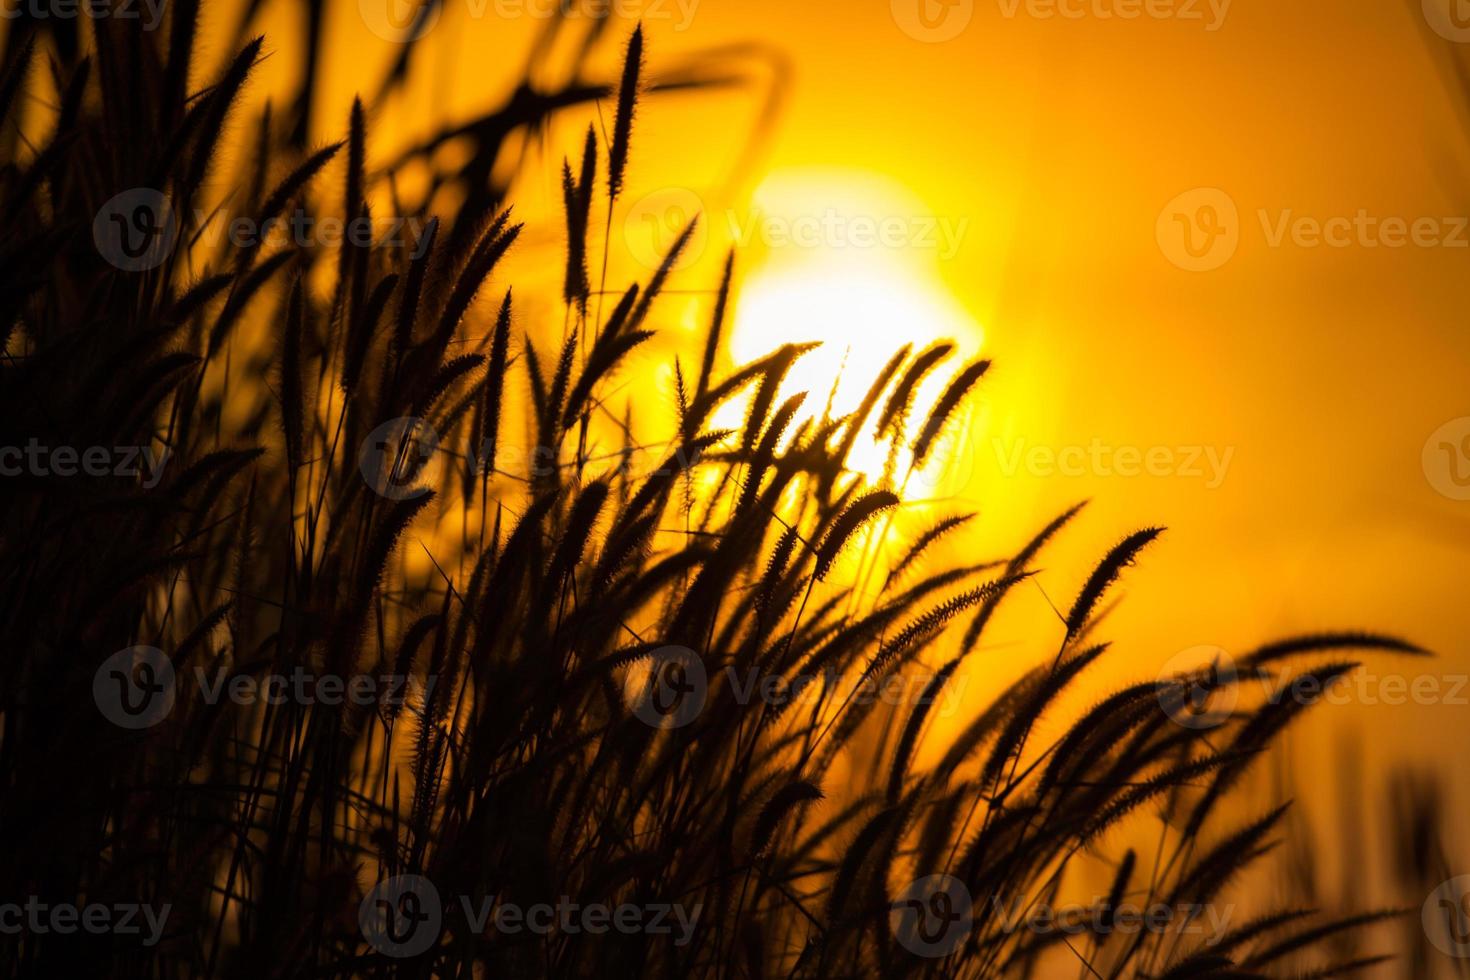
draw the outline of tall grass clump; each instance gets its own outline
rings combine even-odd
[[[0,104],[7,151],[0,174],[0,445],[124,449],[150,464],[68,477],[31,468],[1,480],[0,895],[79,905],[141,903],[170,910],[160,935],[25,930],[0,936],[0,971],[9,976],[1035,976],[1060,960],[1081,976],[1338,976],[1327,939],[1384,915],[1267,909],[1206,942],[1179,923],[1140,933],[1111,928],[1119,904],[1216,904],[1283,836],[1285,810],[1227,807],[1249,766],[1354,663],[1342,651],[1420,652],[1387,636],[1329,633],[1261,647],[1236,667],[1124,687],[1058,728],[1056,703],[1110,650],[1097,636],[1119,580],[1162,534],[1139,529],[1103,556],[1057,621],[1054,652],[949,731],[936,729],[933,707],[962,670],[986,671],[985,630],[1081,508],[1071,509],[997,559],[947,567],[934,560],[974,517],[947,513],[904,545],[887,536],[908,472],[940,453],[991,363],[952,364],[953,345],[897,352],[852,415],[803,412],[803,395],[781,399],[782,382],[811,345],[792,342],[751,363],[725,368],[722,351],[737,290],[728,261],[697,350],[676,354],[668,412],[619,388],[659,329],[661,299],[692,224],[647,283],[608,282],[606,234],[632,171],[639,100],[730,80],[716,65],[652,83],[641,30],[632,32],[621,80],[542,88],[528,77],[504,105],[374,170],[373,104],[354,104],[340,143],[304,145],[313,71],[297,104],[279,115],[247,98],[265,47],[245,37],[217,74],[196,78],[197,2],[174,0],[164,32],[99,18],[77,39],[22,21],[7,39]],[[612,103],[610,137],[593,129],[560,171],[567,243],[561,326],[532,323],[500,269],[525,236],[496,167],[513,138],[542,134],[554,113],[605,101]],[[407,242],[241,244],[206,233],[211,222],[302,214],[364,220],[390,207],[416,231]],[[998,910],[1057,902],[1083,862],[1110,868],[1111,880],[1080,935],[1019,928]],[[515,929],[475,910],[567,906],[666,911],[664,926]],[[468,161],[410,201],[393,177],[453,138],[471,143]],[[171,704],[148,724],[120,724],[107,698],[172,674]],[[1292,666],[1305,694],[1255,703],[1248,683]],[[887,473],[864,476],[848,460],[864,432],[891,448]],[[1178,720],[1225,691],[1247,703],[1209,729]],[[119,236],[160,234],[165,200],[175,227],[156,252],[118,253]],[[919,696],[888,705],[857,693],[921,675]],[[329,695],[325,679],[390,678],[364,699]],[[304,685],[281,697],[210,695],[300,676]],[[917,386],[937,370],[951,378],[931,410],[916,407]],[[145,670],[109,667],[120,650],[158,650]],[[859,591],[841,570],[877,562],[883,570]],[[929,922],[963,893],[969,913]],[[593,21],[580,50],[592,51],[609,25]],[[425,882],[441,908],[420,934],[425,908]],[[733,428],[713,421],[732,402],[743,409]],[[750,677],[782,694],[750,697]],[[408,48],[383,88],[402,83]]]

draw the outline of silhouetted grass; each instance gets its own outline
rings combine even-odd
[[[932,768],[918,764],[935,703],[1076,507],[997,560],[932,568],[936,542],[963,534],[969,514],[943,515],[905,548],[880,545],[910,466],[938,452],[990,362],[959,367],[927,416],[914,407],[919,382],[944,366],[953,345],[897,353],[852,416],[800,418],[800,397],[777,404],[780,383],[809,346],[795,343],[722,374],[717,365],[734,288],[728,262],[690,383],[681,353],[665,443],[640,442],[650,399],[605,400],[619,372],[658,326],[658,301],[688,230],[647,285],[617,285],[607,311],[592,301],[596,208],[615,208],[628,171],[645,50],[635,30],[621,84],[520,89],[503,110],[459,131],[475,143],[460,208],[431,217],[430,198],[402,212],[423,221],[411,246],[212,246],[193,216],[218,168],[223,132],[246,117],[242,94],[263,49],[250,40],[217,78],[187,90],[197,5],[176,2],[163,38],[104,19],[83,54],[43,44],[8,44],[0,104],[8,128],[37,72],[51,71],[61,95],[44,143],[6,160],[2,173],[0,444],[168,449],[163,478],[21,476],[0,481],[0,622],[4,639],[0,893],[53,902],[167,902],[173,911],[158,945],[122,935],[0,936],[0,971],[13,976],[775,976],[1036,976],[1041,956],[1062,953],[1082,976],[1331,976],[1317,953],[1333,935],[1375,919],[1290,910],[1240,926],[1211,945],[1172,928],[1128,935],[1108,927],[1118,903],[1224,903],[1234,880],[1280,838],[1282,808],[1232,823],[1221,807],[1248,767],[1317,697],[1251,704],[1218,728],[1176,725],[1170,711],[1298,660],[1324,685],[1354,665],[1321,659],[1346,648],[1418,653],[1395,639],[1348,633],[1263,646],[1234,676],[1210,673],[1131,686],[1099,702],[1055,738],[1041,738],[1058,698],[1109,650],[1092,639],[1116,582],[1161,532],[1138,530],[1104,555],[1059,623],[1056,655],[971,713]],[[562,176],[568,235],[564,331],[519,328],[511,292],[486,286],[522,232],[489,176],[509,134],[540,129],[555,110],[617,94],[611,144],[600,152],[595,131]],[[300,143],[309,90],[292,119],[261,118],[230,214],[370,216],[388,177],[368,170],[369,115],[355,104],[344,141],[311,152]],[[691,940],[645,931],[510,933],[471,925],[457,897],[513,903],[677,904],[700,911]],[[1157,850],[1118,857],[1098,928],[1073,936],[1008,928],[993,903],[1053,901],[1083,854],[1108,859],[1110,834],[1144,826]],[[138,643],[163,649],[179,679],[174,709],[155,727],[124,731],[99,712],[93,677],[113,652]],[[164,192],[179,219],[178,243],[154,269],[121,271],[90,240],[94,218],[114,194],[143,186]],[[189,677],[411,675],[407,703],[209,702]],[[358,912],[378,881],[423,875],[444,899],[443,923],[427,952],[400,960],[368,943]],[[973,922],[942,956],[917,956],[891,922],[909,880],[949,874],[973,897]],[[880,684],[935,663],[918,697],[888,707],[827,686],[804,699],[744,698],[733,678],[836,678]],[[668,648],[688,650],[708,678],[703,707],[681,727],[655,727],[630,708],[667,681]],[[886,473],[875,481],[847,465],[863,430],[892,446]],[[382,428],[407,417],[436,432],[442,472],[419,468],[422,428]],[[854,595],[836,569],[882,561],[872,591]],[[748,398],[738,431],[713,428],[718,408]],[[545,455],[511,458],[517,425]],[[345,187],[324,189],[321,171],[345,158]]]

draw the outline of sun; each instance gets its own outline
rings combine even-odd
[[[854,411],[877,375],[900,345],[912,344],[915,352],[940,339],[954,341],[957,350],[947,363],[956,366],[982,349],[984,333],[938,276],[939,254],[930,254],[918,236],[939,219],[925,217],[916,201],[877,178],[823,173],[778,173],[756,191],[749,227],[764,229],[772,241],[759,244],[764,259],[742,285],[729,343],[736,363],[747,363],[789,342],[818,341],[822,345],[797,360],[777,399],[806,390],[805,415],[820,415],[830,402],[834,416]],[[859,440],[847,465],[875,481],[883,470],[888,448],[865,437]],[[869,239],[846,240],[836,230],[862,220],[895,231],[888,244],[865,244]],[[942,369],[928,377],[915,400],[915,414],[923,418],[952,372]],[[739,424],[741,405],[733,405],[721,424]],[[907,225],[917,241],[902,245],[897,233]],[[818,230],[800,245],[780,245],[802,238],[801,229]]]

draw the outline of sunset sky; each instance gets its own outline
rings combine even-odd
[[[1357,627],[1401,634],[1438,652],[1434,663],[1370,661],[1366,674],[1452,679],[1470,671],[1470,501],[1446,470],[1453,457],[1469,473],[1470,360],[1465,274],[1470,258],[1470,95],[1457,90],[1449,63],[1470,53],[1454,22],[1414,0],[952,1],[627,0],[614,9],[645,23],[654,80],[717,48],[751,83],[714,94],[656,96],[643,107],[624,213],[615,216],[610,284],[648,275],[681,216],[702,210],[706,223],[663,308],[666,328],[702,324],[725,251],[735,243],[743,291],[732,348],[745,358],[788,340],[825,339],[828,362],[865,377],[899,344],[955,336],[964,351],[996,358],[961,459],[942,488],[983,514],[966,549],[1001,555],[1073,501],[1092,499],[1084,521],[1051,553],[1038,587],[1017,603],[1015,642],[1037,644],[1038,629],[1073,594],[1097,555],[1133,527],[1164,523],[1171,531],[1128,580],[1129,596],[1107,629],[1124,653],[1097,682],[1150,678],[1177,653],[1205,644],[1240,653],[1273,636]],[[534,3],[450,0],[418,50],[410,92],[377,112],[375,157],[494,104],[518,75],[541,19]],[[1399,761],[1461,770],[1443,750],[1470,735],[1470,705],[1374,703],[1321,714],[1294,736],[1306,743],[1351,735],[1369,754],[1371,779]],[[394,52],[371,0],[334,10],[316,138],[338,138],[354,91],[374,89]],[[559,168],[594,114],[571,112],[551,130],[511,197],[532,228],[510,279],[557,278]],[[1031,647],[974,664],[998,682],[1034,660]],[[262,23],[282,45],[298,32],[295,8],[273,3]],[[664,376],[678,336],[644,358]],[[595,61],[612,76],[621,53],[610,42]],[[1458,775],[1460,801],[1470,801],[1470,780]]]

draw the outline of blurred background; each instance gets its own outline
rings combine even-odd
[[[1121,681],[1151,678],[1180,656],[1197,666],[1202,646],[1239,654],[1280,635],[1353,627],[1399,634],[1435,651],[1435,661],[1371,659],[1343,703],[1291,730],[1293,780],[1320,832],[1334,840],[1330,815],[1361,806],[1372,828],[1401,769],[1435,770],[1449,781],[1450,813],[1464,810],[1470,779],[1457,754],[1470,732],[1470,294],[1469,88],[1470,22],[1438,0],[610,0],[615,26],[591,62],[611,80],[630,24],[643,21],[653,82],[740,67],[718,91],[656,93],[641,109],[625,210],[612,219],[608,288],[648,275],[689,214],[703,223],[661,309],[665,337],[641,351],[638,399],[670,400],[669,363],[705,323],[725,253],[735,247],[740,292],[730,355],[742,360],[789,340],[825,340],[797,380],[824,387],[844,365],[858,391],[898,344],[951,336],[997,361],[956,456],[930,481],[934,507],[981,512],[965,551],[1002,556],[1076,500],[1092,503],[961,681],[977,700],[1054,651],[1063,627],[1050,605],[1066,606],[1099,554],[1129,530],[1154,523],[1171,529],[1126,580],[1128,595],[1104,630],[1118,651],[1077,703]],[[447,0],[419,23],[407,86],[371,106],[371,163],[382,165],[448,126],[499,105],[522,76],[550,14],[550,0]],[[375,94],[413,28],[415,5],[397,0],[327,4],[310,143],[341,138],[354,94]],[[571,110],[519,150],[523,169],[510,195],[530,234],[502,278],[550,300],[561,275],[560,168],[590,123],[610,124],[611,108]],[[301,3],[268,0],[244,22],[273,49],[254,96],[294,93],[307,20]],[[219,4],[203,34],[223,60],[245,13],[239,5]],[[1371,847],[1344,864],[1343,888],[1384,874]],[[522,306],[522,320],[556,331],[560,310]],[[453,166],[453,142],[436,150],[438,165]]]

